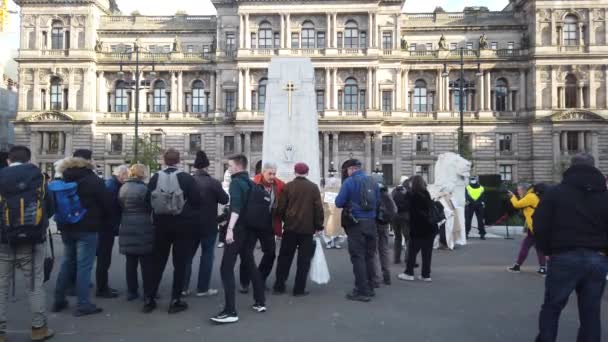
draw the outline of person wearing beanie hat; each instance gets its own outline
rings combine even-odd
[[[485,236],[486,234],[484,222],[485,196],[485,188],[480,185],[478,177],[474,176],[470,178],[469,183],[466,188],[465,224],[467,239],[471,229],[473,215],[476,215],[478,224],[479,235],[481,240],[485,240]]]
[[[293,296],[304,296],[308,294],[306,290],[306,282],[314,249],[313,235],[324,230],[323,224],[324,220],[324,214],[320,191],[317,185],[306,178],[310,168],[304,163],[296,163],[294,167],[295,179],[286,184],[282,195],[279,200],[278,213],[279,217],[283,218],[284,226],[284,232],[276,268],[276,281],[274,285],[274,293],[283,294],[286,290],[285,285],[296,250],[298,251],[297,269],[293,291]]]
[[[81,158],[89,161],[92,160],[92,151],[87,149],[78,149],[73,153],[73,157],[77,158]]]
[[[182,295],[186,296],[190,293],[189,288],[191,277],[193,259],[200,245],[201,251],[197,284],[196,296],[200,297],[213,296],[218,294],[218,290],[210,288],[210,283],[214,259],[215,248],[218,232],[218,226],[216,218],[219,204],[226,205],[229,199],[228,195],[224,190],[220,181],[210,176],[207,170],[210,164],[205,151],[198,151],[196,155],[194,166],[195,170],[193,174],[201,199],[199,210],[200,214],[200,223],[197,227],[195,238],[196,242],[189,256],[185,273],[185,280]]]

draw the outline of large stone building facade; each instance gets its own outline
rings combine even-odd
[[[52,162],[78,148],[91,148],[106,174],[130,156],[133,146],[136,108],[138,112],[139,132],[163,148],[175,147],[184,153],[184,165],[188,170],[198,149],[206,149],[212,161],[211,172],[220,178],[225,167],[225,156],[243,151],[253,163],[261,159],[267,67],[272,56],[309,56],[315,68],[317,107],[310,110],[319,117],[320,160],[323,174],[350,157],[360,158],[368,170],[381,169],[390,184],[402,175],[421,174],[432,182],[434,161],[439,153],[458,150],[459,104],[464,106],[464,142],[476,174],[501,174],[504,180],[557,181],[571,154],[584,150],[594,154],[601,169],[608,172],[608,0],[580,1],[513,0],[503,11],[491,12],[484,8],[465,8],[464,12],[402,13],[403,0],[281,0],[213,0],[218,16],[146,16],[117,14],[114,2],[107,0],[15,0],[22,8],[21,43],[19,54],[19,109],[15,127],[16,143],[30,145],[40,166],[50,170]],[[135,85],[136,59],[139,63],[140,88],[137,94]],[[458,90],[462,81],[464,94]]]

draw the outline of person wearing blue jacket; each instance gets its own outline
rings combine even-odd
[[[377,183],[361,169],[362,165],[358,159],[350,159],[344,163],[343,167],[347,172],[348,176],[341,188],[335,202],[336,206],[347,211],[346,218],[342,223],[348,236],[348,247],[355,278],[355,288],[345,297],[350,300],[365,302],[369,302],[374,295],[375,267],[374,260],[376,252],[377,236],[376,218],[380,195]]]

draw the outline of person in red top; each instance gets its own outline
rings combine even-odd
[[[271,198],[271,207],[273,218],[273,225],[267,230],[262,232],[256,231],[256,240],[259,240],[262,249],[263,255],[258,267],[261,276],[264,283],[271,272],[273,268],[276,255],[276,250],[275,235],[281,237],[282,235],[282,224],[280,219],[276,213],[280,196],[283,190],[285,183],[276,177],[277,169],[277,165],[269,162],[265,162],[262,167],[261,173],[257,174],[253,180],[254,183],[263,185]],[[240,273],[241,293],[247,293],[250,282],[250,276],[243,264],[241,262]]]

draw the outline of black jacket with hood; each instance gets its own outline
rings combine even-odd
[[[108,223],[112,213],[112,208],[109,194],[106,190],[104,180],[98,177],[94,171],[95,167],[91,162],[82,158],[73,157],[64,159],[59,166],[58,170],[62,175],[64,182],[75,182],[79,185],[77,191],[82,207],[88,211],[79,223],[60,225],[58,229],[68,232],[90,232],[97,233],[106,230],[111,231],[111,227]]]
[[[558,254],[558,253],[580,248],[602,251],[608,251],[608,194],[605,178],[597,168],[584,165],[575,165],[566,170],[561,183],[546,192],[533,216],[536,243],[539,249],[547,255]]]

